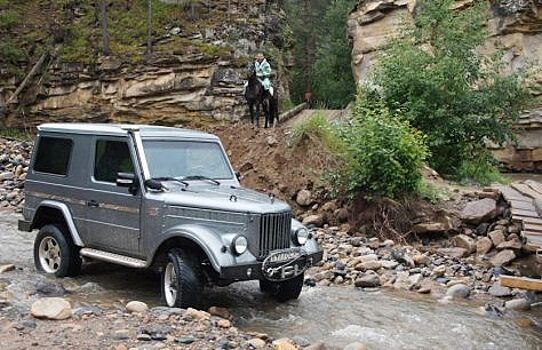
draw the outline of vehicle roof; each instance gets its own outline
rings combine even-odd
[[[121,136],[128,134],[128,130],[139,130],[142,137],[155,137],[190,138],[211,139],[215,140],[219,137],[208,133],[189,129],[148,125],[128,124],[84,123],[48,123],[38,126],[38,130],[42,132],[48,132],[70,134]]]

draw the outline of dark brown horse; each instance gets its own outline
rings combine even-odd
[[[245,97],[247,101],[251,118],[251,122],[259,127],[260,108],[262,108],[265,118],[265,123],[264,127],[266,128],[273,125],[276,118],[278,125],[278,99],[270,94],[270,92],[265,90],[256,75],[256,71],[254,63],[250,63],[247,67],[247,74],[248,84],[245,90]]]

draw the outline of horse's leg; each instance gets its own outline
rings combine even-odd
[[[252,102],[247,103],[249,104],[249,111],[251,119],[251,123],[254,124],[254,103]]]
[[[270,115],[270,111],[269,98],[265,98],[263,102],[263,106],[265,118],[265,128],[267,128],[269,127]]]
[[[256,103],[256,116],[255,114],[256,120],[256,127],[259,127],[260,110],[260,105],[259,101],[257,102]]]

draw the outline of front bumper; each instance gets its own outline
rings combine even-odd
[[[246,264],[241,264],[233,266],[223,267],[220,274],[220,279],[230,281],[239,281],[261,279],[269,279],[274,281],[287,280],[296,276],[290,274],[298,271],[297,275],[321,261],[323,257],[323,251],[319,251],[317,252],[303,255],[285,265],[283,269],[277,268],[276,271],[277,274],[270,276],[268,271],[264,271],[265,262],[257,262]]]

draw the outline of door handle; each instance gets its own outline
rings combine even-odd
[[[98,202],[94,200],[89,200],[91,201],[87,201],[86,203],[88,207],[99,207],[99,203]]]

